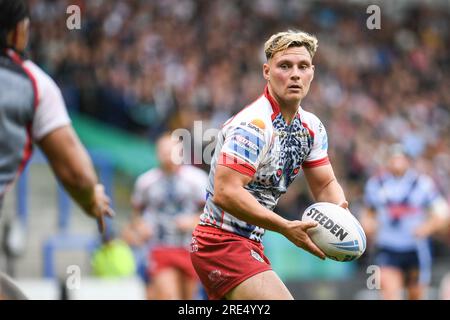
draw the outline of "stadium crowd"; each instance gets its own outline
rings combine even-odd
[[[351,203],[360,202],[364,183],[382,164],[384,146],[395,141],[403,143],[420,168],[432,176],[443,193],[450,199],[450,72],[450,13],[437,7],[411,5],[404,9],[390,12],[381,5],[381,30],[369,30],[366,25],[367,5],[335,1],[258,0],[254,1],[220,0],[215,1],[197,0],[122,1],[118,0],[72,1],[31,1],[32,31],[30,56],[55,78],[61,88],[70,110],[91,115],[101,120],[154,140],[159,133],[180,127],[191,128],[194,120],[203,120],[203,128],[217,128],[230,116],[258,97],[262,92],[264,84],[261,67],[264,56],[261,41],[277,31],[295,27],[314,34],[319,38],[319,48],[314,60],[316,73],[309,96],[301,105],[319,116],[327,128],[332,162]],[[70,3],[81,7],[81,30],[68,30],[66,8]]]

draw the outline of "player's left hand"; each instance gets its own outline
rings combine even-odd
[[[110,199],[105,193],[103,184],[97,184],[94,189],[94,198],[90,208],[87,209],[89,215],[96,218],[99,231],[102,235],[105,231],[106,227],[104,219],[105,216],[114,217],[115,213],[110,206]]]

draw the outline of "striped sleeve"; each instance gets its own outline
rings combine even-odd
[[[311,122],[304,122],[303,124],[308,130],[310,134],[313,139],[313,145],[312,149],[310,153],[302,165],[303,168],[311,168],[329,164],[329,160],[327,151],[328,149],[328,139],[326,130],[324,126],[320,120],[315,116],[311,114]]]
[[[267,145],[268,135],[265,131],[265,125],[261,120],[257,121],[253,120],[248,122],[243,122],[236,126],[230,127],[228,129],[225,133],[225,139],[218,162],[219,165],[226,166],[245,175],[252,177],[255,173],[261,161],[265,148]]]

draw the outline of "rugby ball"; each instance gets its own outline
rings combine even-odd
[[[366,248],[366,237],[362,227],[356,218],[347,210],[333,203],[319,202],[308,207],[302,214],[301,221],[318,221],[318,226],[308,229],[308,234],[313,242],[323,251],[328,258],[338,261],[351,261],[359,258],[364,252]]]

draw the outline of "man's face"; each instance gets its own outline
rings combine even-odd
[[[305,47],[291,47],[283,51],[277,52],[268,62],[263,65],[263,71],[265,79],[269,81],[269,86],[273,95],[274,95],[278,102],[294,103],[298,103],[305,97],[309,90],[310,84],[314,75],[314,67],[312,64],[312,59],[309,53]]]
[[[409,167],[409,161],[408,159],[405,155],[401,154],[397,154],[399,155],[394,155],[389,158],[388,163],[388,168],[390,172],[396,176],[403,176]]]
[[[157,144],[157,153],[159,162],[162,169],[166,171],[172,172],[176,170],[178,166],[173,158],[175,150],[175,148],[179,146],[179,143],[174,141],[169,137],[162,137]]]

